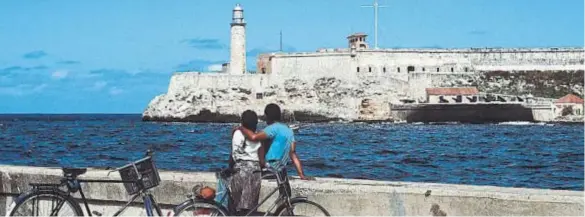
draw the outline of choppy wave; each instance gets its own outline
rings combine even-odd
[[[430,182],[518,187],[583,190],[584,153],[583,125],[556,125],[552,127],[545,123],[519,123],[484,124],[426,124],[420,123],[406,124],[384,123],[325,123],[303,124],[295,138],[298,142],[297,151],[302,161],[305,172],[312,176],[324,176],[350,178],[401,181]],[[146,149],[154,149],[157,167],[168,170],[213,171],[226,166],[230,148],[230,134],[234,124],[165,123],[142,122],[139,115],[27,115],[23,116],[0,115],[0,124],[2,131],[0,135],[0,163],[37,166],[104,167],[117,167],[142,157]]]
[[[546,126],[554,126],[556,125],[544,122],[537,122],[519,121],[514,121],[510,122],[501,122],[497,124],[500,125],[508,125],[525,126],[529,125]]]

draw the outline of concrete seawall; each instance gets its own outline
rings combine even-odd
[[[427,216],[440,213],[450,216],[494,216],[511,215],[534,216],[584,216],[583,191],[571,191],[536,189],[508,188],[499,187],[422,183],[376,181],[324,178],[317,178],[316,181],[291,180],[293,194],[305,196],[323,206],[333,215],[341,216],[358,215],[390,215]],[[27,184],[59,180],[62,171],[58,168],[12,166],[2,165],[0,169],[0,215],[4,215],[12,202],[13,198],[23,191],[30,189]],[[171,206],[183,202],[193,185],[201,183],[215,187],[215,176],[211,173],[199,172],[160,171],[162,182],[154,191],[155,197],[163,206],[165,215]],[[90,208],[106,215],[112,215],[128,198],[122,184],[108,184],[92,183],[82,185],[85,195],[91,199]],[[90,169],[82,178],[91,179],[119,179],[119,174],[113,173],[107,177],[107,170]],[[275,187],[275,182],[263,180],[261,198]],[[145,215],[141,208],[137,206],[123,213],[123,215]],[[264,205],[261,210],[267,209]]]

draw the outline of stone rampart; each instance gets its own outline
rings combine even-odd
[[[391,49],[369,50],[357,50],[353,56],[351,52],[343,51],[300,53],[280,53],[268,54],[269,58],[263,56],[260,60],[259,68],[265,68],[269,73],[278,74],[300,74],[306,72],[335,73],[371,73],[378,74],[395,73],[418,72],[432,73],[441,72],[457,72],[490,71],[500,70],[509,71],[534,70],[546,71],[555,70],[583,70],[585,51],[581,48],[545,48],[527,49],[503,48],[499,49],[493,48],[484,48],[482,49]]]
[[[305,196],[323,206],[334,216],[388,216],[392,215],[421,216],[439,215],[456,216],[509,216],[513,215],[526,216],[584,216],[583,191],[573,191],[538,189],[513,188],[444,184],[377,181],[328,178],[318,178],[314,181],[303,181],[293,178],[291,184],[294,195]],[[20,193],[29,189],[28,184],[58,180],[61,175],[61,169],[37,167],[9,166],[0,166],[0,215],[4,215],[14,198]],[[161,185],[154,189],[155,198],[163,206],[165,215],[175,205],[185,200],[192,187],[197,184],[215,186],[215,177],[211,173],[197,172],[160,171]],[[90,200],[90,208],[106,215],[112,215],[129,198],[121,184],[82,183],[85,194]],[[119,174],[113,173],[107,177],[107,170],[90,170],[79,178],[93,179],[119,179]],[[262,185],[261,198],[276,186],[273,181],[263,180]],[[122,215],[145,215],[139,204],[126,211]],[[260,211],[266,210],[269,206],[261,206]],[[275,199],[271,198],[268,203]]]

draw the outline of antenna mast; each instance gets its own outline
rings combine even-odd
[[[378,4],[378,0],[374,0],[374,1],[373,5],[364,5],[360,7],[365,7],[374,8],[374,35],[375,41],[374,45],[375,49],[378,49],[378,9],[386,7]]]
[[[283,50],[282,41],[282,30],[280,30],[280,52],[284,51]]]

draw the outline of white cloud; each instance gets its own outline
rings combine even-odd
[[[123,91],[123,90],[116,87],[114,87],[110,88],[110,92],[109,90],[110,95],[118,95],[122,93]]]
[[[222,64],[212,64],[214,65],[210,65],[207,67],[208,71],[215,72],[221,71],[222,69]]]
[[[0,86],[0,95],[4,95],[21,96],[37,93],[41,92],[42,91],[48,87],[48,85],[46,84],[33,85],[27,84],[18,84],[20,85],[14,86],[4,87]]]
[[[52,75],[53,78],[58,80],[61,79],[62,79],[68,76],[68,71],[64,70],[60,70],[53,72]]]

